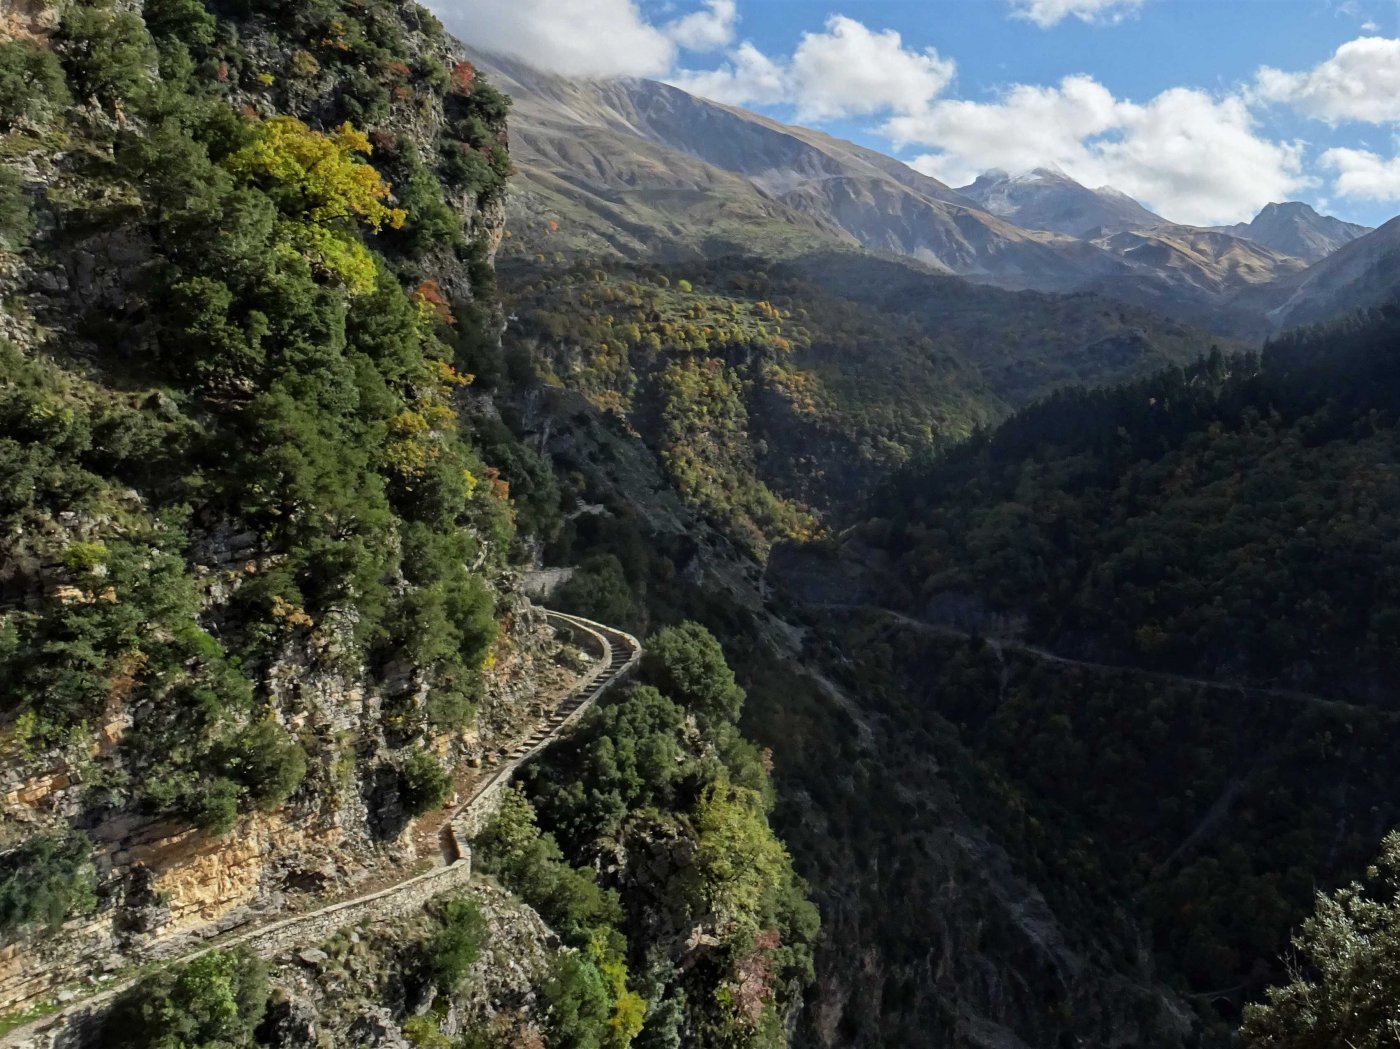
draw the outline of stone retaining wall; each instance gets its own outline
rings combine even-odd
[[[470,840],[497,810],[516,771],[574,725],[609,688],[630,676],[640,659],[641,646],[633,636],[582,618],[547,612],[551,622],[576,629],[602,658],[572,695],[584,692],[583,702],[535,746],[507,762],[451,816],[445,831],[457,857],[450,865],[438,867],[379,892],[221,938],[173,961],[185,964],[213,950],[245,948],[264,958],[299,946],[319,944],[346,926],[398,919],[411,914],[438,895],[461,888],[470,881],[472,870]],[[94,996],[49,1017],[21,1026],[0,1039],[0,1049],[78,1049],[92,1043],[104,1015],[116,997],[135,983],[135,978],[118,982]],[[629,657],[621,667],[613,667],[614,641]]]

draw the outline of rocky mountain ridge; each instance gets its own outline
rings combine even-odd
[[[1221,232],[1255,242],[1280,253],[1300,259],[1309,264],[1316,263],[1356,239],[1372,232],[1372,228],[1322,215],[1304,202],[1269,203],[1249,222],[1221,228]]]
[[[1126,194],[1107,186],[1092,190],[1076,182],[1059,168],[1040,168],[1018,175],[996,170],[985,172],[972,183],[957,190],[992,212],[1024,228],[1048,230],[1083,239],[1103,237],[1124,230],[1141,229],[1166,224],[1167,220],[1155,214]]]
[[[1229,337],[1258,341],[1276,329],[1275,302],[1255,291],[1264,286],[1291,287],[1297,274],[1367,231],[1295,203],[1268,206],[1252,222],[1214,229],[1175,225],[1113,188],[1088,189],[1050,167],[1019,175],[991,172],[957,190],[875,150],[692,95],[660,82],[637,79],[597,81],[557,77],[515,59],[477,55],[516,100],[512,132],[518,174],[512,189],[510,255],[577,258],[601,253],[635,260],[696,258],[731,252],[785,257],[855,247],[927,269],[1009,288],[1058,292],[1091,291],[1188,320]]]

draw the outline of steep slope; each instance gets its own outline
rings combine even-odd
[[[661,1043],[780,1049],[807,980],[817,919],[768,820],[772,791],[763,759],[735,727],[742,697],[715,642],[691,627],[666,657],[664,635],[641,672],[648,684],[588,706],[633,666],[636,642],[544,613],[523,594],[528,558],[563,529],[559,487],[543,459],[512,436],[472,362],[499,354],[502,322],[492,258],[503,231],[507,103],[427,11],[395,0],[257,0],[227,5],[186,0],[88,0],[76,5],[5,5],[29,32],[0,42],[0,81],[33,88],[0,92],[0,792],[0,1028],[20,1045],[315,1047],[317,1019],[269,997],[256,962],[202,950],[214,938],[266,955],[298,950],[296,970],[333,962],[331,1012],[326,1027],[350,1045],[445,1044],[448,1033],[472,1045],[627,1045],[645,1028]],[[549,809],[582,857],[625,839],[647,871],[613,857],[610,885],[567,855],[505,778],[555,744],[568,716],[625,720],[604,735],[666,759],[605,785],[591,759]],[[506,828],[474,856],[550,922],[513,905],[503,924],[531,926],[524,937],[499,936],[477,992],[453,1000],[482,946],[466,836],[491,815]],[[345,926],[408,917],[419,933],[394,952]],[[162,960],[181,961],[122,994],[108,1030],[91,1030],[116,993]],[[681,873],[658,886],[644,880],[664,864]],[[741,877],[722,865],[748,849]]]
[[[529,359],[549,381],[565,385],[625,419],[656,448],[681,494],[758,552],[777,537],[808,533],[851,512],[885,472],[915,455],[956,442],[1039,396],[1072,383],[1118,381],[1192,359],[1212,344],[1204,333],[1097,296],[1013,292],[919,271],[902,262],[850,251],[776,261],[737,256],[703,262],[637,267],[593,261],[569,267],[503,264],[502,285],[512,316],[506,337],[508,351]]]
[[[1187,226],[1163,224],[1151,228],[1120,232],[1098,239],[1095,243],[1146,269],[1168,278],[1178,287],[1194,289],[1217,301],[1245,287],[1271,284],[1306,268],[1301,260],[1276,252],[1256,243],[1223,233]]]
[[[1301,202],[1269,203],[1251,222],[1221,228],[1222,232],[1261,244],[1281,254],[1298,258],[1310,264],[1317,262],[1354,240],[1370,232],[1370,228],[1319,214],[1310,206]]]
[[[1166,220],[1148,210],[1132,198],[1111,187],[1090,189],[1073,180],[1056,168],[1038,168],[1016,177],[999,170],[986,172],[973,183],[957,191],[997,215],[1025,229],[1052,231],[1084,239],[1109,235],[1123,230],[1142,229],[1164,224]]]
[[[1400,313],[1392,309],[1281,341],[1259,360],[1211,358],[1120,389],[1063,392],[1010,418],[1004,425],[896,478],[871,508],[872,517],[834,544],[774,552],[772,574],[806,597],[827,642],[856,663],[845,680],[910,729],[914,723],[951,734],[998,785],[963,793],[1043,889],[1052,907],[1084,907],[1101,935],[1125,918],[1140,927],[1166,978],[1183,981],[1224,1039],[1241,1003],[1283,972],[1288,934],[1310,907],[1316,886],[1344,882],[1363,870],[1382,835],[1400,819],[1400,716],[1396,712],[1400,583],[1391,567],[1400,545],[1400,374],[1394,356]]]
[[[1127,269],[1104,251],[1063,235],[1025,230],[992,215],[945,185],[889,157],[815,131],[786,125],[648,80],[579,81],[553,76],[506,58],[480,58],[515,101],[512,132],[522,200],[514,212],[521,245],[510,250],[541,254],[607,243],[632,255],[687,256],[718,249],[791,251],[843,243],[914,258],[937,270],[1020,287],[1061,290]]]
[[[1318,323],[1390,301],[1400,292],[1400,217],[1352,241],[1307,269],[1275,284],[1240,296],[1240,303],[1265,312],[1276,329]]]

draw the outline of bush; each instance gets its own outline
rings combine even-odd
[[[33,229],[33,220],[29,204],[17,175],[8,169],[0,166],[0,249],[16,251],[23,247]]]
[[[26,41],[13,40],[0,43],[0,127],[7,128],[20,120],[35,121],[68,104],[69,97],[61,66],[52,52]]]
[[[650,641],[641,665],[642,678],[666,695],[694,711],[703,718],[734,723],[738,719],[745,697],[726,661],[720,643],[702,625],[688,622],[662,631]]]
[[[218,748],[216,760],[224,775],[240,784],[248,797],[259,807],[268,810],[276,808],[294,792],[304,779],[307,765],[305,750],[272,720],[263,720],[244,729],[231,740]]]
[[[442,914],[441,927],[425,945],[425,968],[427,977],[442,993],[449,993],[455,989],[470,968],[477,960],[488,937],[487,923],[476,903],[465,899],[457,899],[448,902]]]
[[[249,954],[213,952],[177,969],[163,971],[145,979],[119,997],[103,1025],[99,1044],[113,1049],[242,1049],[256,1045],[254,1033],[266,1010],[268,992],[265,966]]]
[[[95,98],[105,106],[113,107],[124,102],[140,104],[150,95],[157,57],[141,17],[135,13],[115,10],[112,4],[103,0],[82,0],[65,10],[56,38],[56,45],[71,84],[79,99]]]
[[[1269,990],[1267,1002],[1246,1006],[1242,1031],[1246,1044],[1261,1049],[1310,1049],[1342,1045],[1354,1049],[1386,1049],[1397,1044],[1396,1002],[1400,1001],[1400,832],[1392,832],[1383,843],[1381,856],[1368,873],[1369,886],[1354,884],[1330,896],[1318,895],[1316,914],[1305,922],[1293,945],[1309,967],[1296,971],[1291,984]]]
[[[605,979],[597,967],[578,954],[567,954],[557,960],[542,990],[542,997],[549,1007],[550,1045],[562,1049],[600,1049],[611,1044],[608,1022],[612,1012],[612,1002]]]
[[[642,613],[619,560],[614,554],[598,554],[585,559],[571,578],[561,586],[554,596],[555,605],[562,610],[627,630],[638,630],[642,622]]]
[[[184,799],[183,812],[197,825],[216,834],[226,834],[236,823],[239,809],[238,805],[240,793],[238,784],[227,778],[221,777],[202,783]]]
[[[400,795],[406,812],[412,817],[421,815],[439,806],[446,800],[453,786],[452,778],[433,757],[424,751],[414,750],[407,755],[400,768]]]
[[[54,932],[68,917],[94,910],[96,880],[91,858],[91,847],[87,839],[75,834],[36,836],[0,858],[0,934],[7,940],[25,926],[39,926]]]

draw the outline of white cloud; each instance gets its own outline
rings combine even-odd
[[[1319,159],[1321,166],[1336,172],[1334,190],[1341,196],[1382,202],[1400,200],[1400,156],[1388,160],[1370,151],[1347,148],[1333,148],[1324,152]]]
[[[1033,22],[1042,28],[1051,28],[1069,16],[1085,22],[1118,22],[1141,6],[1144,0],[1011,0],[1014,14]]]
[[[917,50],[905,48],[899,33],[892,30],[874,31],[854,19],[839,15],[829,18],[822,33],[804,33],[790,58],[776,61],[746,42],[719,69],[708,72],[680,71],[672,82],[681,88],[715,100],[738,105],[792,105],[799,121],[819,122],[839,118],[888,112],[905,113],[925,107],[952,79],[956,66],[932,48]]]
[[[728,45],[733,39],[738,13],[736,0],[706,0],[705,8],[682,17],[665,26],[665,33],[678,45],[688,50],[699,52],[715,51]]]
[[[686,91],[715,101],[732,105],[778,105],[789,101],[791,86],[788,70],[766,56],[750,42],[744,42],[731,54],[725,64],[716,70],[707,72],[681,71],[671,82]]]
[[[893,118],[884,125],[884,133],[898,145],[935,145],[940,153],[920,158],[920,169],[954,184],[965,184],[982,171],[994,167],[1018,172],[1043,164],[1085,170],[1087,155],[1083,140],[1112,130],[1120,123],[1119,105],[1108,90],[1087,76],[1066,77],[1058,87],[1016,85],[996,104],[956,100],[940,102],[921,112]]]
[[[473,47],[513,55],[542,68],[566,75],[585,76],[661,76],[674,67],[678,44],[665,30],[649,23],[633,0],[431,0],[430,4],[451,31]]]
[[[1379,123],[1400,121],[1400,39],[1367,36],[1343,43],[1331,57],[1310,70],[1293,73],[1265,67],[1256,74],[1254,95],[1262,100],[1286,103],[1301,113],[1334,124],[1346,121]]]
[[[1360,27],[1363,32],[1374,34],[1380,30],[1380,26],[1374,21],[1369,20],[1362,23]]]
[[[916,168],[954,185],[964,184],[989,167],[1018,171],[1051,163],[1088,186],[1113,185],[1175,220],[1197,224],[1216,224],[1248,217],[1269,200],[1285,199],[1312,182],[1302,173],[1302,146],[1260,137],[1245,101],[1236,95],[1218,99],[1202,91],[1183,88],[1169,89],[1143,105],[1118,99],[1089,76],[1073,76],[1052,87],[1016,85],[995,103],[948,101],[934,103],[922,112],[888,120],[883,130],[896,144],[933,146],[936,150],[913,161]]]

